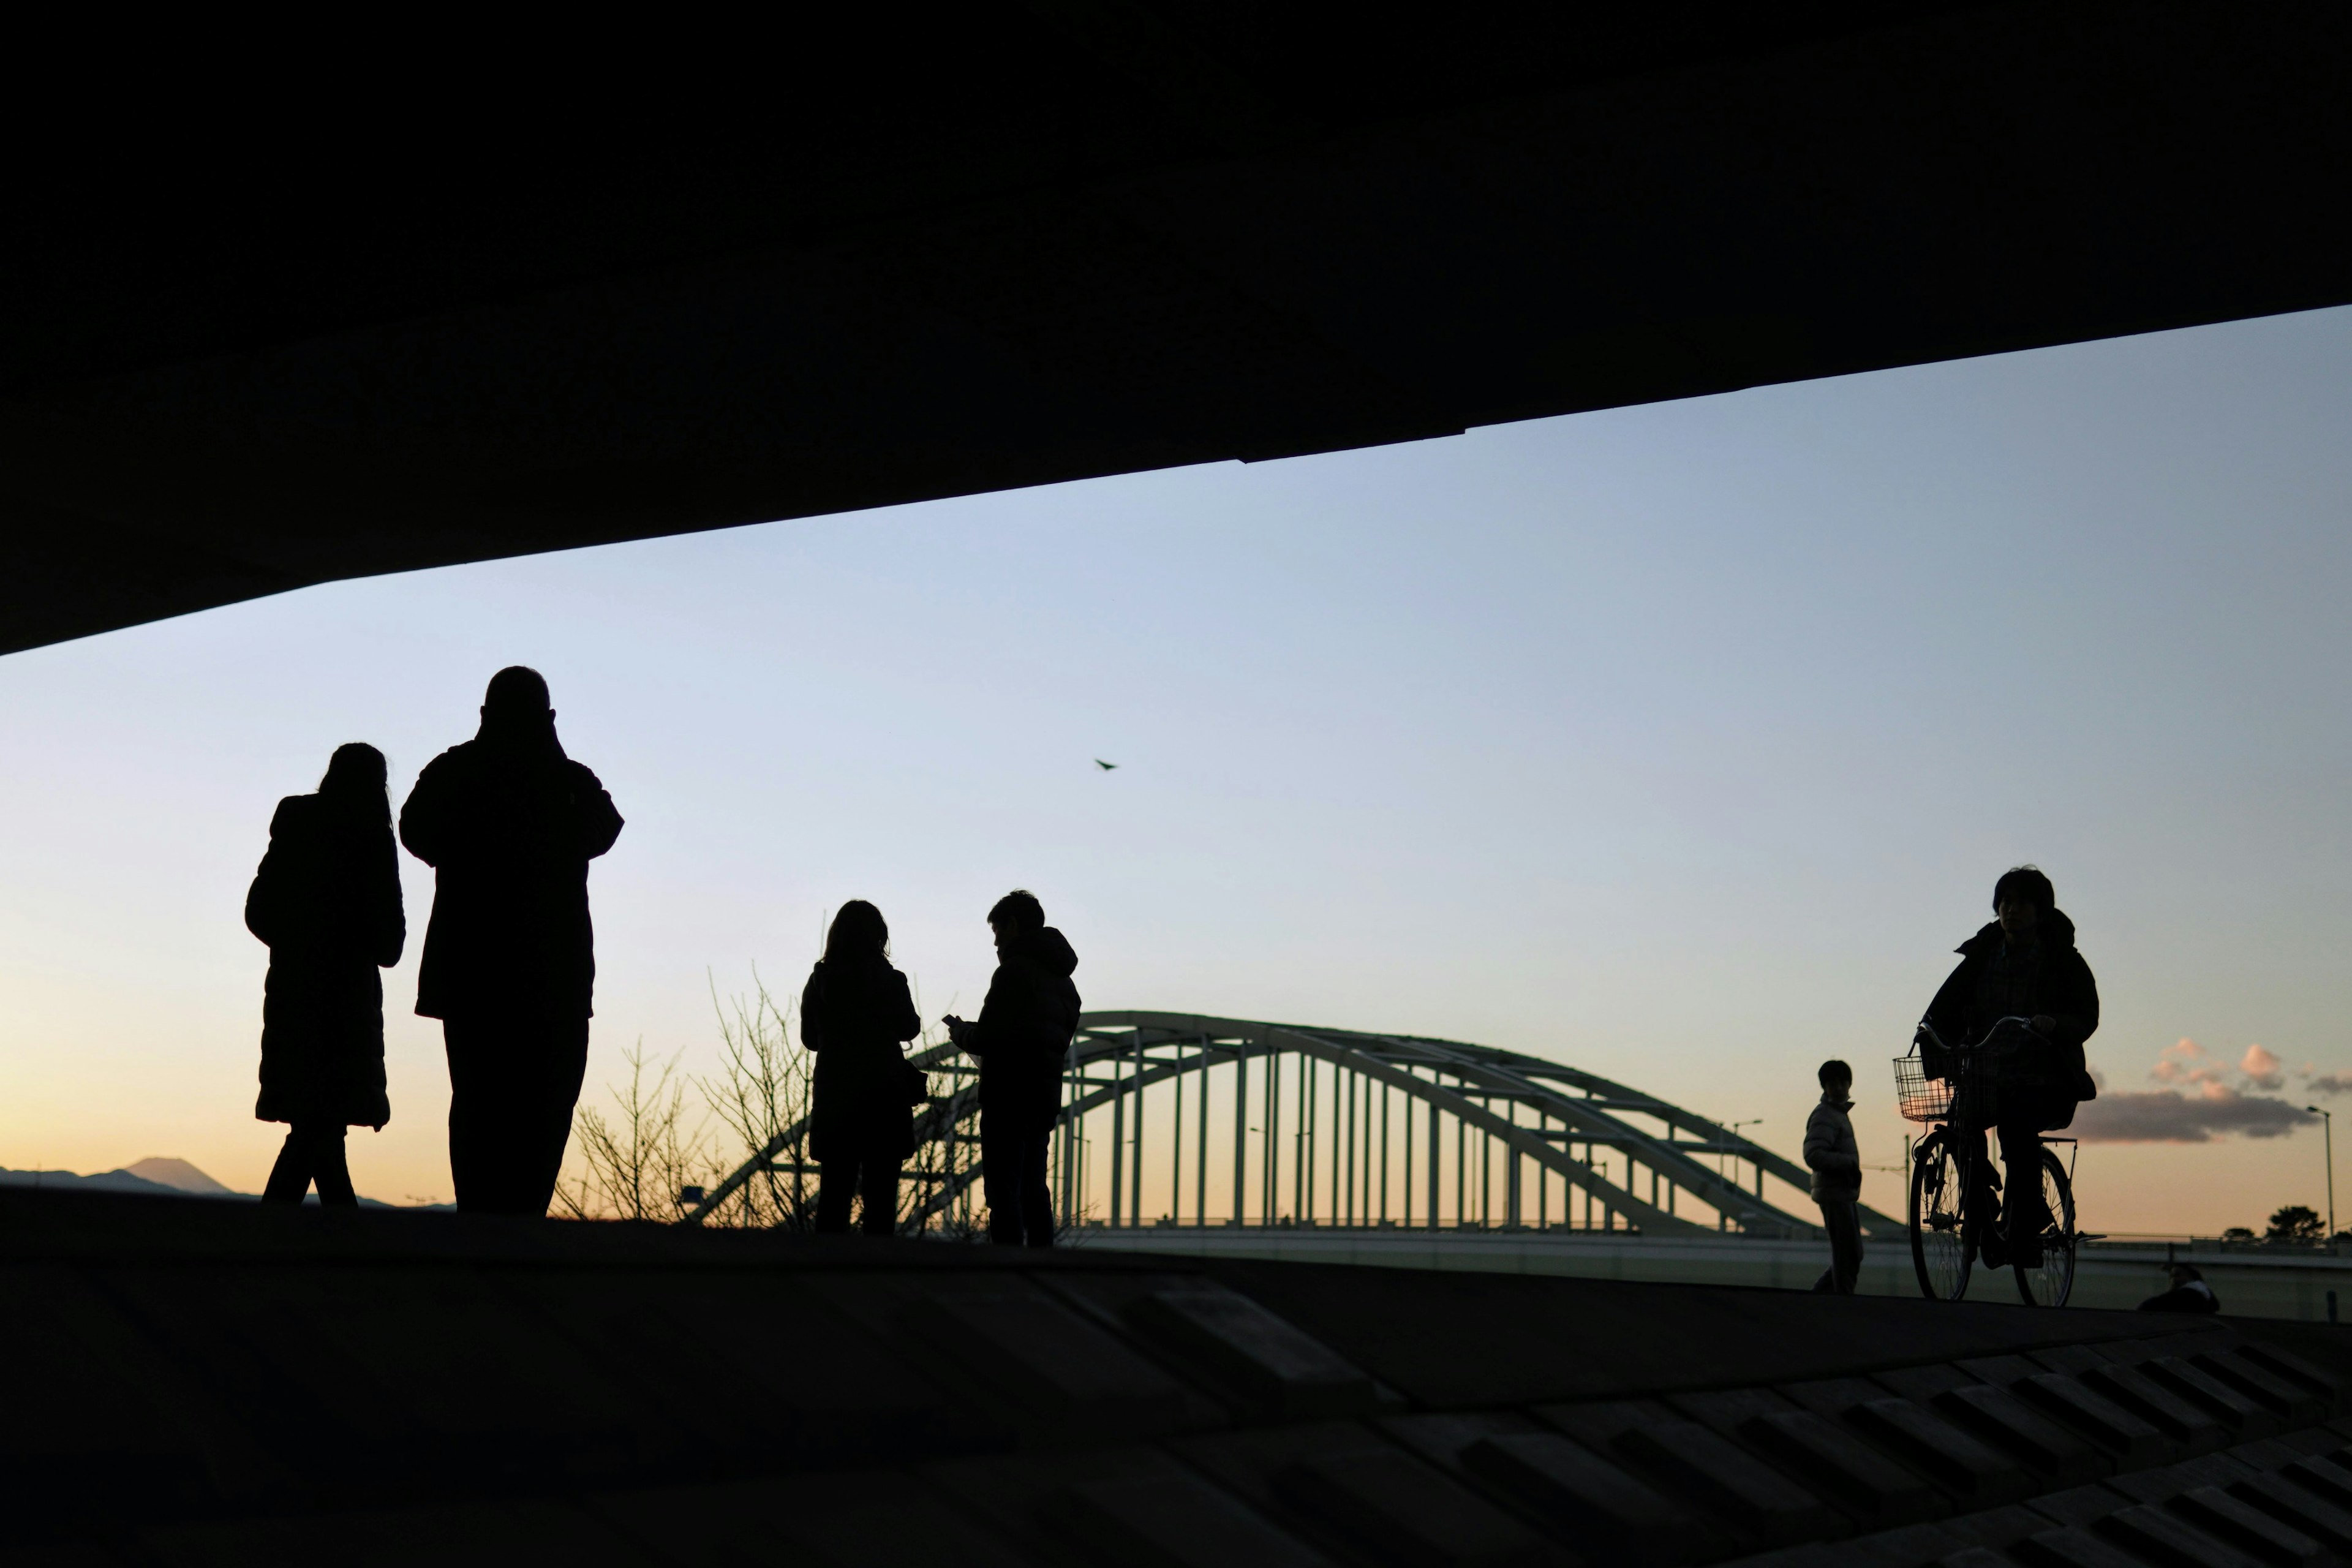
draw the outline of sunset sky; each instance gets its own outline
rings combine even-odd
[[[1450,1037],[1559,1057],[1729,1121],[1793,1156],[1822,1057],[1854,1062],[1865,1160],[1900,1163],[1886,1067],[2011,863],[2048,869],[2105,998],[2090,1056],[2106,1088],[2076,1175],[2087,1230],[2210,1233],[2324,1194],[2320,1133],[2301,1105],[2352,1106],[2345,952],[2351,950],[2352,310],[2334,310],[1524,424],[1381,450],[1158,473],[333,585],[0,658],[0,1166],[96,1171],[164,1154],[257,1192],[282,1131],[252,1119],[264,952],[239,910],[278,796],[312,788],[337,742],[367,739],[391,757],[396,800],[436,752],[471,734],[484,679],[510,661],[548,674],[566,748],[603,776],[628,825],[592,877],[600,968],[591,1095],[634,1042],[704,1072],[717,1060],[711,994],[799,986],[828,910],[859,895],[881,905],[929,1016],[978,1004],[992,960],[983,912],[1010,886],[1033,887],[1078,949],[1086,1002]],[[409,1015],[431,874],[406,860],[410,954],[386,979],[393,1125],[351,1143],[359,1190],[387,1201],[449,1198],[438,1026]],[[1897,1209],[1896,1177],[1874,1173],[1867,1200]]]

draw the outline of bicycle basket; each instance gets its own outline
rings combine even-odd
[[[1946,1078],[1928,1078],[1920,1056],[1916,1052],[1894,1059],[1898,1110],[1906,1120],[1923,1123],[1952,1120],[1965,1111],[1976,1112],[1979,1125],[1986,1119],[1983,1114],[1994,1091],[1994,1063],[1974,1052],[1955,1053]]]
[[[1924,1124],[1945,1120],[1949,1116],[1955,1086],[1952,1079],[1927,1078],[1921,1058],[1916,1052],[1893,1059],[1898,1111],[1905,1119]]]

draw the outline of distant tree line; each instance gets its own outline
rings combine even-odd
[[[2223,1230],[2221,1238],[2224,1242],[2252,1243],[2258,1239],[2263,1242],[2316,1246],[2327,1240],[2326,1218],[2317,1211],[2305,1205],[2289,1205],[2275,1210],[2259,1238],[2252,1227],[2237,1226]],[[2336,1239],[2352,1239],[2352,1231],[2338,1231]]]

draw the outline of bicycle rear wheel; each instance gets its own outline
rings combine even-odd
[[[2075,1267],[2076,1225],[2071,1182],[2056,1154],[2045,1146],[2041,1152],[2041,1178],[2047,1221],[2042,1231],[2042,1263],[2037,1267],[2014,1269],[2020,1294],[2027,1305],[2063,1307],[2070,1295]]]
[[[1955,1149],[1947,1131],[1939,1130],[1922,1140],[1916,1148],[1908,1203],[1909,1233],[1915,1268],[1923,1294],[1931,1300],[1958,1300],[1966,1295],[1973,1260],[1965,1232],[1965,1211],[1968,1169],[1965,1155]]]

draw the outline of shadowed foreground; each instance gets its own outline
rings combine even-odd
[[[2147,1562],[2254,1540],[2352,1551],[2352,1470],[2336,1466],[2352,1342],[2317,1327],[1599,1281],[1154,1258],[351,1211],[328,1213],[87,1194],[0,1192],[0,1309],[10,1347],[0,1547],[50,1542],[40,1562],[217,1563],[288,1560],[686,1563],[751,1552],[820,1563],[1716,1561],[1834,1541],[1836,1561],[1933,1563],[1975,1542],[2029,1563],[2088,1549],[2073,1530]]]

